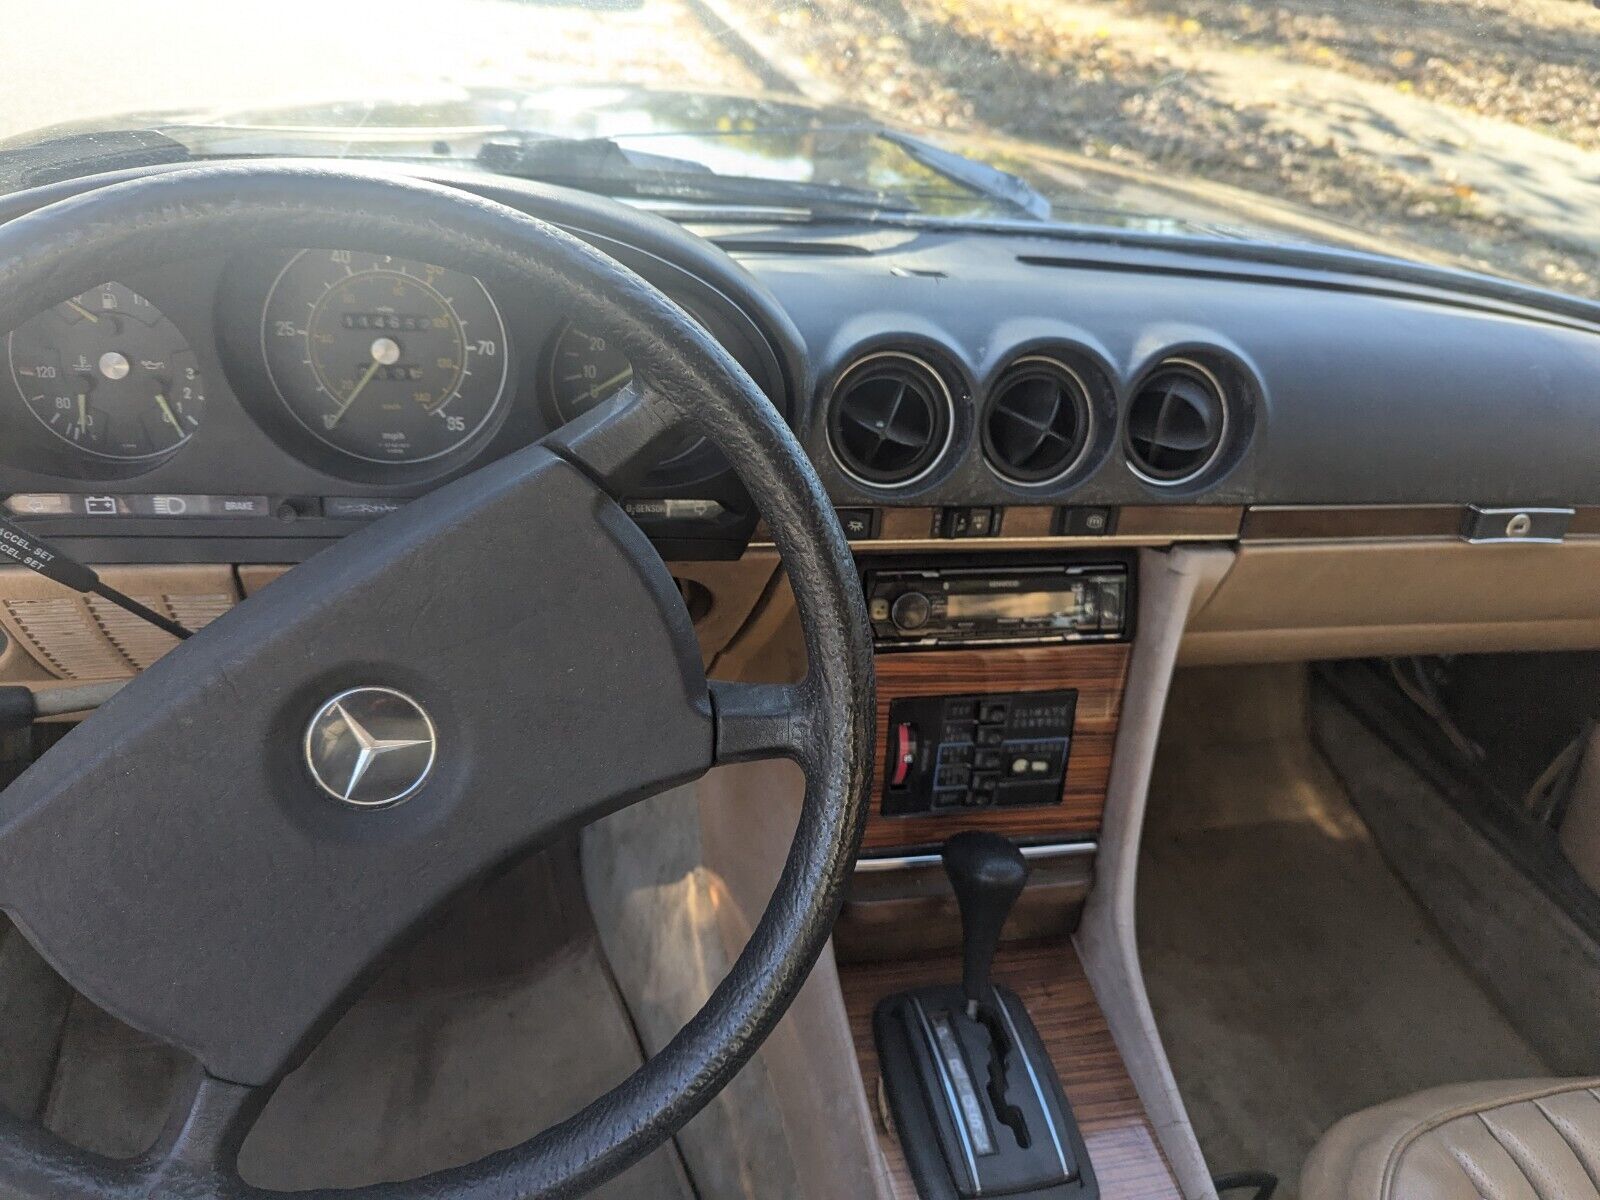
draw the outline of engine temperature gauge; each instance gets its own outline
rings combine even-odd
[[[48,431],[84,454],[125,461],[145,459],[167,454],[187,441],[200,424],[205,400],[204,386],[196,357],[178,330],[151,302],[119,283],[107,283],[35,316],[7,337],[9,373],[24,405]]]

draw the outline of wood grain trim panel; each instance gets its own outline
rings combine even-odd
[[[994,977],[1012,988],[1024,1002],[1050,1054],[1082,1132],[1104,1200],[1179,1200],[1180,1192],[1072,945],[1065,940],[1002,949],[995,958]],[[841,966],[839,972],[848,1016],[869,1098],[878,1096],[878,1060],[871,1030],[871,1012],[880,998],[910,987],[954,981],[961,976],[958,956]],[[898,1141],[880,1126],[879,1139],[889,1170],[895,1200],[916,1200],[917,1194]]]
[[[1574,509],[1573,519],[1568,531],[1569,537],[1578,536],[1587,537],[1600,536],[1600,506],[1580,506]]]
[[[1238,536],[1245,509],[1241,506],[1199,505],[1123,506],[1119,511],[1115,534],[1116,539],[1147,541],[1231,540]]]
[[[1045,506],[1012,506],[1004,509],[998,536],[1005,539],[1032,538],[1046,538],[1054,536],[1056,509]]]
[[[933,526],[936,510],[929,507],[913,507],[909,508],[889,507],[881,511],[877,541],[917,541],[930,539],[933,535]]]
[[[984,828],[1018,839],[1093,837],[1099,830],[1127,673],[1129,646],[1125,643],[1073,646],[923,651],[880,655],[876,658],[878,759],[873,775],[873,810],[868,822],[862,850],[880,850],[937,844],[963,828]],[[889,745],[889,709],[892,699],[915,696],[1049,690],[1075,687],[1079,692],[1072,744],[1061,805],[1022,808],[977,810],[933,816],[885,817],[878,811],[885,754]]]
[[[1267,506],[1250,508],[1245,514],[1240,536],[1243,541],[1344,540],[1434,538],[1454,538],[1460,536],[1466,512],[1465,505],[1423,505],[1419,506]]]

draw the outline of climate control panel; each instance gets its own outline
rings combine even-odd
[[[892,700],[880,811],[887,817],[997,806],[1034,806],[1060,803],[1069,759],[1078,692],[1072,689],[981,695],[925,696]]]

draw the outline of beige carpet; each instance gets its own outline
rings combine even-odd
[[[1277,1200],[1293,1200],[1302,1158],[1329,1124],[1351,1111],[1442,1082],[1544,1074],[1545,1064],[1485,996],[1390,869],[1305,733],[1305,672],[1293,667],[1199,669],[1178,675],[1158,755],[1140,869],[1139,941],[1152,1003],[1199,1141],[1213,1172],[1268,1169],[1284,1181]]]

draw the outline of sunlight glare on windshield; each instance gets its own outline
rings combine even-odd
[[[1189,222],[1461,265],[1591,297],[1600,296],[1600,10],[1594,0],[1354,0],[1332,7],[1319,0],[517,0],[392,0],[381,7],[324,0],[281,0],[270,7],[191,0],[9,3],[0,54],[0,139],[13,144],[75,129],[148,128],[174,122],[360,128],[496,125],[574,137],[657,136],[651,150],[728,171],[811,179],[807,158],[771,143],[736,147],[729,114],[686,126],[684,92],[718,97],[793,94],[819,107],[807,126],[869,119],[944,137],[956,152],[1011,172],[1082,220],[1111,207]],[[39,48],[65,45],[88,28],[117,53],[99,55],[82,81],[63,86],[58,57]],[[670,120],[656,104],[609,102],[595,86],[679,92]],[[861,175],[830,182],[873,187],[865,158]],[[710,135],[698,144],[663,140],[681,133]],[[379,153],[327,145],[316,153]]]

